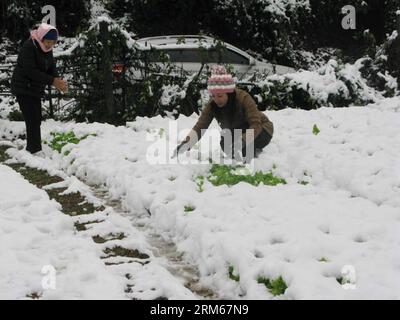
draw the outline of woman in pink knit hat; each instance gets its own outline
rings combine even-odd
[[[56,28],[50,25],[42,23],[37,29],[32,31],[29,39],[25,41],[19,53],[16,66],[14,70],[11,82],[11,91],[16,97],[25,120],[27,144],[26,150],[34,154],[42,151],[40,126],[42,117],[41,110],[41,100],[44,95],[46,85],[51,85],[60,91],[67,92],[68,89],[66,81],[58,77],[52,50],[58,39],[58,32]]]
[[[258,110],[257,106],[253,98],[246,92],[236,87],[234,80],[223,66],[214,66],[211,71],[211,75],[207,83],[207,88],[211,95],[211,99],[208,104],[204,107],[197,122],[189,134],[179,146],[175,149],[175,155],[188,150],[199,140],[214,118],[216,119],[223,130],[220,145],[225,154],[231,157],[235,157],[241,151],[242,157],[249,161],[260,153],[264,147],[268,145],[272,138],[274,129],[273,124],[264,113]]]

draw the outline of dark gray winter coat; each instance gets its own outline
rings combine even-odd
[[[18,56],[17,64],[14,70],[11,82],[11,92],[15,95],[25,95],[40,98],[44,96],[46,85],[51,85],[55,77],[57,77],[56,65],[52,51],[46,53],[42,51],[39,44],[31,39],[28,39],[23,45]]]

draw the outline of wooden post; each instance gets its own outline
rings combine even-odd
[[[49,108],[49,112],[50,118],[54,119],[54,110],[52,100],[52,94],[51,87],[49,84],[48,88],[48,92]]]
[[[397,30],[399,36],[400,34],[400,10],[398,10],[397,13]]]
[[[104,95],[106,104],[107,112],[108,119],[114,123],[116,114],[115,113],[113,90],[112,81],[113,83],[112,65],[110,49],[109,45],[110,35],[109,37],[108,23],[103,20],[100,24],[100,37],[103,48],[102,60],[103,68],[104,93]]]

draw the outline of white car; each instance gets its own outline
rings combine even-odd
[[[215,39],[207,36],[185,35],[172,35],[168,36],[149,37],[137,40],[138,46],[143,50],[149,50],[153,49],[161,52],[167,55],[172,64],[190,73],[199,72],[203,62],[206,70],[212,65],[219,64],[230,65],[236,73],[236,76],[240,79],[246,76],[259,72],[265,74],[283,74],[296,72],[296,70],[286,66],[274,64],[258,60],[245,52],[232,45],[223,42],[219,42]],[[152,62],[159,62],[156,57]]]

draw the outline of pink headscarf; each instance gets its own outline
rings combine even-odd
[[[42,23],[38,28],[38,29],[31,31],[30,36],[30,37],[32,40],[36,40],[39,44],[41,48],[44,52],[49,52],[53,49],[47,49],[44,45],[42,39],[43,41],[43,38],[50,30],[55,29],[58,36],[58,30],[54,27],[48,24],[44,23]]]

